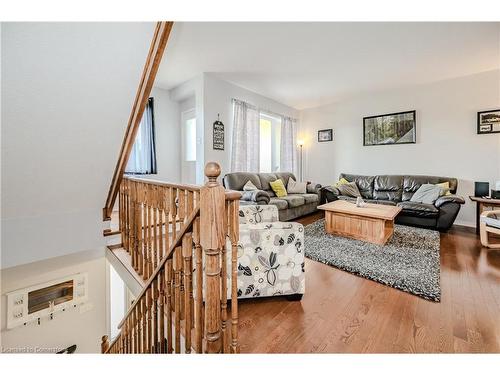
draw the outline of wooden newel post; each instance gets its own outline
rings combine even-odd
[[[108,337],[109,336],[105,335],[103,337],[102,335],[101,350],[101,351],[103,354],[106,353],[109,348],[110,343],[109,342]]]
[[[200,243],[204,252],[205,258],[205,332],[206,346],[205,351],[208,353],[221,353],[221,312],[220,308],[221,298],[221,255],[225,240],[225,229],[224,225],[225,205],[225,190],[219,183],[217,179],[221,172],[220,166],[214,162],[208,162],[205,167],[205,174],[208,179],[205,185],[201,188],[200,195]]]

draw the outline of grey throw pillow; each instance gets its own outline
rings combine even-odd
[[[355,182],[353,180],[353,182],[342,184],[337,187],[341,194],[342,195],[356,198],[361,196],[360,192]]]
[[[249,191],[258,190],[258,189],[250,180],[243,186],[243,190],[245,191]]]
[[[290,176],[287,186],[287,193],[292,194],[303,194],[307,193],[307,182],[297,182],[292,178]]]
[[[442,188],[438,186],[431,184],[422,184],[418,190],[413,195],[410,200],[412,202],[428,204],[433,204],[440,196],[442,192]]]

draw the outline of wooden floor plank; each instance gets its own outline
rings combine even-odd
[[[500,352],[500,251],[483,248],[473,230],[469,228],[453,227],[447,234],[441,234],[441,279],[442,299],[440,303],[428,301],[415,296],[310,260],[306,260],[306,293],[301,302],[289,302],[284,297],[266,298],[242,301],[240,305],[240,339],[242,352],[272,352],[295,353],[304,352],[373,353],[401,352],[405,353]],[[321,218],[322,214],[318,213],[297,220],[307,225]]]

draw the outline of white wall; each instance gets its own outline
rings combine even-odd
[[[456,223],[475,226],[475,207],[466,196],[474,193],[473,181],[488,181],[492,183],[500,178],[500,134],[476,135],[476,112],[500,107],[499,81],[500,71],[496,70],[475,75],[423,85],[360,95],[347,100],[320,107],[301,111],[301,128],[300,137],[305,138],[305,178],[325,184],[336,182],[340,172],[359,174],[421,174],[456,177],[460,180],[458,194],[467,198]],[[417,144],[363,147],[363,117],[407,110],[416,110],[417,128]],[[317,143],[317,129],[334,128],[334,142]]]
[[[205,73],[203,81],[204,145],[205,161],[217,161],[221,166],[222,170],[221,177],[230,171],[230,161],[233,118],[232,101],[233,97],[250,103],[262,109],[282,115],[298,118],[299,113],[296,109],[292,108],[256,93],[222,80],[210,73]],[[220,114],[220,120],[225,124],[225,150],[213,150],[213,124],[217,119],[217,114]]]
[[[75,344],[77,345],[77,353],[100,353],[101,336],[108,332],[106,325],[106,306],[107,302],[106,285],[106,261],[103,250],[97,251],[82,252],[52,259],[2,270],[1,281],[2,292],[1,315],[1,342],[2,350],[17,348],[59,348],[63,349]],[[35,321],[23,326],[8,330],[6,328],[6,293],[83,272],[88,272],[89,299],[85,305],[88,311],[82,310],[78,307],[54,314],[53,321],[47,317],[42,319],[40,325]]]
[[[155,132],[157,164],[157,174],[149,176],[150,178],[169,182],[176,182],[180,181],[180,141],[180,113],[179,104],[175,101],[171,99],[169,91],[155,87],[152,91],[151,95],[154,99]]]
[[[126,303],[125,301],[126,285],[112,265],[109,265],[109,314],[110,340],[114,340],[115,336],[116,338],[120,332],[118,326],[121,321],[124,317],[126,312]]]
[[[195,170],[195,183],[200,185],[204,183],[204,175],[203,170],[205,161],[204,157],[203,138],[204,131],[203,126],[203,114],[203,75],[201,74],[170,90],[171,99],[179,102],[182,108],[181,111],[185,110],[187,106],[195,105],[194,106],[196,113],[196,121],[197,143]],[[180,166],[180,168],[185,167],[181,174],[181,177],[190,176],[191,172],[187,166]],[[191,178],[187,178],[186,180],[182,180],[183,183],[192,183]],[[181,140],[179,137],[179,143]]]
[[[2,178],[2,268],[78,251],[92,249],[105,244],[102,235],[102,210],[150,43],[154,28],[153,23],[3,23],[1,37],[1,78],[2,132],[1,136]]]

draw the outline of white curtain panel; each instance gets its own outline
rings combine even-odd
[[[138,129],[136,137],[125,171],[126,173],[143,174],[147,174],[156,173],[156,162],[154,138],[153,110],[151,101],[149,101],[144,111],[144,113]]]
[[[233,131],[231,157],[231,172],[259,172],[259,153],[260,137],[259,112],[257,108],[245,102],[239,100],[233,99]]]
[[[282,116],[281,123],[281,134],[280,157],[280,171],[285,172],[291,172],[298,176],[297,145],[296,139],[297,137],[297,120],[286,116]]]

